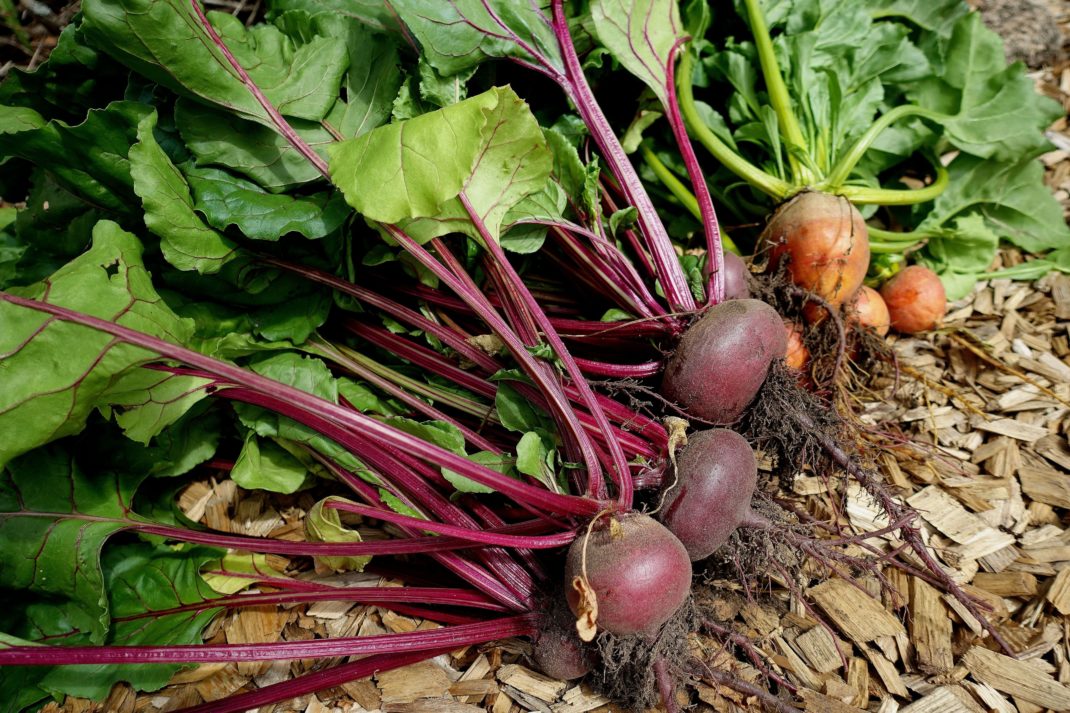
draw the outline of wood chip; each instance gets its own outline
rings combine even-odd
[[[952,640],[952,622],[937,590],[917,577],[911,577],[910,618],[911,640],[915,648],[917,664],[922,671],[932,674],[945,673],[953,667]]]
[[[1029,662],[1021,661],[975,646],[970,649],[963,657],[962,664],[974,677],[998,690],[1029,702],[1058,711],[1070,710],[1070,688],[1055,681],[1050,675],[1043,672]]]
[[[1034,442],[1050,434],[1047,428],[1030,425],[1017,420],[1007,418],[988,420],[978,418],[973,425],[979,430],[994,433],[1030,443]]]
[[[880,636],[894,636],[905,632],[902,623],[884,608],[882,604],[846,581],[839,579],[831,579],[809,590],[809,594],[838,628],[850,639],[857,642],[869,642]]]
[[[975,514],[971,513],[938,486],[929,486],[907,499],[908,503],[918,510],[922,518],[933,525],[938,530],[961,546],[957,551],[964,559],[975,559],[990,554],[1014,543],[1014,537],[1006,533],[1002,533],[991,527]]]
[[[804,710],[808,713],[864,713],[861,709],[843,702],[837,699],[817,692],[809,689],[803,689],[799,692],[804,701],[805,706]]]
[[[956,686],[941,686],[917,701],[900,709],[900,713],[986,713],[985,709],[974,702],[969,693]]]
[[[1031,596],[1037,593],[1038,585],[1036,577],[1029,573],[1017,571],[989,573],[978,573],[973,580],[974,586],[996,595],[1003,597]]]
[[[451,683],[444,670],[433,661],[425,661],[410,666],[377,674],[376,679],[383,705],[395,703],[410,703],[421,698],[443,698],[448,695]]]
[[[828,673],[843,666],[842,652],[848,648],[841,642],[838,643],[830,633],[822,626],[816,626],[795,638],[794,643],[808,664],[820,673]]]
[[[1019,478],[1023,491],[1034,500],[1058,507],[1070,508],[1070,475],[1064,474],[1048,468],[1037,468],[1025,466],[1019,469]]]
[[[504,665],[498,670],[497,679],[501,683],[547,703],[556,702],[567,686],[566,684],[516,664]]]
[[[1064,567],[1057,575],[1051,584],[1045,597],[1061,615],[1070,615],[1070,567]]]

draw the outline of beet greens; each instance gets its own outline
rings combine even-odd
[[[651,0],[595,0],[588,6],[479,0],[359,2],[330,13],[305,0],[271,0],[256,25],[204,9],[194,0],[83,0],[83,15],[37,72],[14,72],[0,87],[0,192],[25,206],[0,209],[0,563],[6,608],[0,626],[0,690],[20,692],[7,707],[19,711],[64,693],[102,699],[115,681],[157,691],[177,669],[198,663],[368,656],[186,711],[245,711],[495,638],[545,636],[576,656],[561,671],[608,664],[569,637],[622,635],[657,679],[627,702],[646,705],[689,676],[754,689],[688,658],[685,635],[693,624],[689,549],[644,512],[684,507],[665,495],[690,480],[699,449],[686,450],[687,424],[733,423],[759,407],[782,416],[878,498],[922,566],[898,553],[879,553],[891,564],[954,593],[979,620],[984,615],[928,554],[906,508],[835,442],[836,429],[814,421],[797,386],[777,391],[785,332],[773,308],[756,300],[724,301],[748,293],[738,259],[727,267],[714,204],[724,183],[704,178],[688,130],[728,169],[778,199],[805,185],[843,189],[860,202],[904,196],[863,184],[879,172],[857,169],[892,122],[936,111],[891,109],[862,134],[815,135],[822,116],[814,103],[798,118],[791,94],[807,81],[798,67],[782,77],[769,28],[787,26],[780,43],[802,31],[781,4],[743,3],[756,48],[730,42],[715,50],[706,4]],[[331,601],[361,602],[439,623],[442,628],[401,634],[254,644],[203,644],[204,627],[229,608]],[[231,478],[241,488],[275,493],[305,510],[303,541],[218,532],[188,520],[175,496],[191,477]],[[714,550],[740,526],[768,533],[785,524],[783,539],[836,573],[840,560],[797,531],[798,512],[778,523],[750,511],[753,472],[728,492],[710,488],[739,522],[721,523]],[[595,98],[639,80],[669,127],[635,121],[647,164],[672,195],[649,189],[618,136],[620,108]],[[726,413],[692,404],[697,382],[727,375],[747,387]],[[727,76],[728,117],[751,122],[735,131],[693,95],[693,77]],[[696,335],[713,330],[737,349],[712,368]],[[948,140],[963,152],[976,143],[963,105]],[[736,154],[745,134],[774,155],[761,165]],[[655,391],[663,373],[689,369],[692,384]],[[949,52],[972,27],[933,30]],[[378,523],[395,537],[363,541],[356,524]],[[697,213],[698,225],[668,218],[682,198]],[[338,586],[322,574],[361,571],[360,586]],[[757,65],[765,78],[769,104],[751,102]],[[736,372],[759,331],[757,364]],[[898,24],[892,45],[920,53]],[[285,572],[269,567],[265,553],[293,558]],[[614,575],[638,588],[621,598]],[[379,571],[408,586],[379,586]],[[419,566],[385,567],[393,554]],[[632,607],[645,591],[658,606]],[[926,91],[949,77],[934,70]],[[701,250],[683,249],[701,231]]]

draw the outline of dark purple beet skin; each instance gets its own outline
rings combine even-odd
[[[683,544],[693,562],[705,559],[722,546],[748,514],[757,478],[757,465],[753,450],[742,436],[728,429],[712,429],[690,434],[685,448],[677,457],[678,480],[666,496],[660,515],[662,522]]]
[[[690,593],[692,566],[686,550],[677,538],[662,525],[648,516],[633,513],[618,517],[619,528],[616,538],[612,533],[614,529],[599,522],[587,539],[583,531],[570,547],[565,566],[567,600],[570,608],[578,616],[578,596],[571,585],[573,578],[581,576],[584,544],[586,538],[586,572],[588,581],[598,600],[598,627],[616,635],[653,634],[680,608]]]
[[[534,645],[533,659],[541,671],[552,678],[563,681],[579,679],[590,671],[590,663],[574,627],[563,629],[555,626],[541,632]]]
[[[787,340],[782,320],[776,311],[766,303],[752,299],[735,299],[713,306],[686,331],[666,367],[661,390],[663,396],[674,402],[693,417],[715,424],[728,424],[737,420],[756,395],[767,375],[772,360],[785,357]]]
[[[725,300],[750,298],[749,288],[747,278],[748,269],[743,259],[733,253],[725,252],[724,257],[725,279]]]

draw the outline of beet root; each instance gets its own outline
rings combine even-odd
[[[568,552],[565,569],[567,601],[572,612],[583,622],[585,618],[593,618],[598,627],[616,635],[642,634],[651,636],[683,605],[690,593],[692,570],[687,550],[669,530],[648,516],[632,513],[597,521],[588,536],[585,532],[573,542]],[[585,599],[584,590],[594,594],[596,615],[591,608],[592,602]]]
[[[693,417],[715,424],[727,424],[736,421],[754,398],[765,379],[770,365],[774,360],[785,356],[787,345],[785,330],[781,318],[771,306],[755,299],[738,299],[724,302],[711,308],[686,331],[666,367],[661,390],[663,396],[672,401]]]
[[[735,432],[727,429],[711,429],[689,435],[687,445],[677,457],[677,482],[667,490],[660,517],[663,523],[681,541],[692,561],[705,559],[727,542],[733,532],[747,518],[757,479],[757,464],[753,450],[744,438]]]
[[[918,265],[913,265],[905,268],[890,279],[882,287],[880,293],[886,304],[890,317],[891,327],[901,333],[912,334],[930,330],[936,326],[946,311],[946,293],[939,276],[928,268]]]
[[[724,252],[724,273],[725,299],[745,299],[751,297],[747,278],[748,269],[743,259],[733,253]]]
[[[862,283],[868,267],[870,255],[867,226],[860,213],[846,198],[811,191],[799,194],[780,207],[769,222],[763,234],[763,240],[770,249],[770,266],[775,270],[783,259],[787,259],[787,269],[795,284],[819,296],[834,306],[839,306],[852,295]]]
[[[541,632],[534,645],[533,658],[539,669],[548,676],[557,680],[566,681],[581,678],[589,672],[591,667],[588,655],[574,628],[565,628],[554,626]]]

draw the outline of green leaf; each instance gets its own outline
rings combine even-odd
[[[194,196],[194,208],[203,214],[213,227],[222,231],[235,224],[247,237],[259,240],[276,241],[288,233],[297,232],[308,238],[320,238],[339,228],[349,213],[349,209],[339,193],[318,193],[306,196],[296,196],[268,193],[253,182],[237,177],[218,168],[184,168],[185,175]]]
[[[967,213],[976,213],[983,217],[987,227],[999,237],[1035,254],[1070,245],[1070,230],[1063,219],[1061,207],[1043,182],[1043,165],[1027,155],[1015,161],[1000,163],[961,153],[949,164],[950,186],[935,201],[930,212],[916,229],[920,232],[933,231],[950,224],[954,217]]]
[[[465,439],[463,434],[455,425],[443,421],[433,420],[421,422],[401,417],[392,417],[384,420],[388,425],[439,446],[458,455],[465,455]]]
[[[1026,76],[1024,66],[1019,63],[1006,67],[1001,39],[982,23],[979,13],[974,12],[964,16],[957,22],[943,52],[946,59],[938,76],[915,84],[908,95],[919,104],[951,116],[942,124],[948,138],[955,147],[977,156],[1005,161],[1015,160],[1026,154],[1031,155],[1049,146],[1042,133],[1049,124],[1065,113],[1056,101],[1037,94],[1031,79]]]
[[[219,556],[219,551],[210,548],[185,546],[178,549],[141,543],[107,547],[103,559],[106,586],[114,624],[105,643],[124,646],[147,645],[156,646],[201,644],[204,629],[222,610],[209,604],[217,596],[199,576],[199,569],[208,560]],[[103,700],[116,682],[125,681],[137,691],[155,691],[165,686],[175,673],[192,665],[186,664],[147,665],[132,664],[55,667],[38,684],[51,692]],[[170,609],[189,604],[204,604],[203,608],[192,612],[165,613]]]
[[[473,66],[468,69],[448,76],[443,76],[429,63],[421,56],[418,67],[420,98],[438,107],[446,107],[464,100],[467,96],[467,83],[477,68]]]
[[[263,441],[251,432],[247,435],[242,449],[231,472],[231,477],[238,485],[248,490],[256,489],[287,494],[295,492],[305,484],[307,471],[303,464],[283,448],[268,439]]]
[[[351,206],[370,219],[386,223],[396,223],[407,218],[436,215],[440,205],[460,193],[484,144],[483,130],[487,122],[487,114],[498,105],[498,93],[491,91],[437,111],[403,122],[384,126],[358,138],[334,145],[329,150],[331,176]],[[449,145],[450,151],[441,151],[443,145]]]
[[[521,43],[532,49],[552,67],[563,72],[564,68],[555,38],[549,24],[549,2],[538,0],[528,2],[468,0],[429,3],[424,0],[392,0],[391,5],[421,45],[423,57],[446,77],[479,64],[490,58],[514,57],[531,62],[539,62]]]
[[[191,4],[182,0],[87,0],[83,5],[85,35],[90,42],[135,71],[181,95],[193,97],[269,127],[274,125],[268,114],[245,85],[203,27]],[[323,118],[336,101],[347,58],[345,44],[334,38],[317,38],[299,47],[274,26],[260,25],[250,30],[230,14],[212,12],[209,17],[236,58],[267,97],[284,115],[315,121]]]
[[[380,0],[271,0],[268,4],[271,16],[290,10],[302,10],[314,13],[328,13],[345,17],[379,31],[400,32],[396,11]]]
[[[281,191],[320,179],[320,172],[285,139],[273,130],[226,112],[199,105],[193,101],[181,99],[176,103],[175,121],[184,142],[197,159],[198,166],[217,165],[246,176],[271,192]],[[306,143],[323,155],[326,146],[335,140],[321,124],[292,120],[291,125]]]
[[[592,0],[591,13],[598,39],[627,70],[646,84],[665,106],[670,102],[666,70],[677,42],[682,36],[678,2],[674,0]]]
[[[553,431],[553,426],[547,414],[533,405],[530,400],[524,397],[513,387],[507,383],[501,382],[497,386],[495,398],[495,408],[503,427],[511,431],[523,433],[542,429]]]
[[[456,472],[443,468],[442,473],[443,477],[455,487],[458,492],[477,494],[487,494],[495,492],[492,488],[474,481]],[[510,462],[500,454],[486,451],[480,451],[468,456],[468,459],[504,474],[510,474]]]
[[[553,158],[542,131],[527,105],[509,87],[493,89],[481,96],[491,95],[497,99],[496,103],[487,109],[477,158],[457,197],[446,200],[426,219],[401,222],[401,227],[415,239],[422,242],[441,235],[459,232],[481,241],[484,236],[474,223],[460,196],[466,199],[491,238],[500,242],[502,227],[508,215],[514,220],[526,217],[557,217],[563,208],[562,195],[548,184]],[[532,251],[531,245],[524,245],[520,251]]]
[[[92,205],[121,214],[130,214],[133,195],[128,152],[135,139],[138,123],[150,112],[147,106],[133,102],[115,102],[102,109],[90,111],[81,124],[70,125],[60,121],[45,122],[43,118],[28,110],[0,106],[0,158],[11,156],[21,157],[48,171],[57,183]]]
[[[101,550],[107,538],[125,528],[126,510],[144,474],[130,473],[87,476],[64,447],[37,450],[7,464],[7,469],[0,476],[0,570],[5,589],[22,591],[42,600],[54,598],[60,602],[65,616],[58,622],[51,607],[26,610],[26,633],[36,638],[57,633],[57,628],[70,628],[82,633],[91,643],[103,643],[109,630],[109,609],[100,562]]]
[[[202,273],[216,272],[237,253],[234,243],[206,224],[194,211],[194,204],[188,185],[181,173],[158,144],[153,134],[156,123],[156,115],[154,111],[139,123],[137,135],[140,142],[130,149],[131,174],[134,182],[134,191],[142,200],[145,212],[144,220],[149,229],[161,238],[161,249],[166,260],[180,270],[195,270]]]
[[[153,370],[139,369],[121,375],[101,396],[128,438],[146,445],[166,428],[174,423],[209,394],[206,389],[215,380],[193,376],[174,374]]]
[[[554,483],[554,450],[545,443],[537,432],[527,432],[521,438],[516,447],[517,453],[516,468],[519,472],[530,476],[551,487]]]
[[[0,354],[4,355],[0,393],[0,465],[19,454],[60,437],[80,431],[92,410],[109,402],[108,394],[118,377],[157,357],[134,346],[113,343],[113,337],[90,328],[52,319],[47,314],[0,302]],[[60,269],[45,283],[11,291],[21,295],[94,315],[181,345],[192,335],[193,323],[179,318],[160,300],[143,265],[139,241],[114,223],[102,221],[94,228],[92,248]]]
[[[372,413],[384,416],[397,416],[397,411],[384,400],[379,397],[372,389],[360,382],[344,377],[338,379],[338,393],[356,409],[363,413]]]
[[[942,36],[950,36],[956,23],[961,17],[969,12],[969,6],[959,0],[873,0],[873,13],[880,18],[899,17],[917,26]]]
[[[147,445],[134,442],[104,419],[91,419],[88,428],[77,436],[76,447],[79,457],[90,463],[122,463],[125,469],[154,477],[167,478],[184,474],[215,456],[221,439],[229,429],[229,424],[224,424],[218,401],[205,400],[193,407],[174,424],[166,428]],[[166,490],[169,485],[163,484],[160,490]]]
[[[309,511],[305,519],[305,531],[309,540],[315,542],[345,543],[362,541],[360,533],[342,526],[338,510],[326,506],[332,502],[351,503],[354,502],[337,496],[329,496],[316,503]],[[318,564],[335,571],[362,571],[371,559],[371,556],[328,556],[315,558]]]
[[[285,574],[272,566],[265,554],[228,551],[225,556],[206,562],[200,569],[201,578],[215,592],[222,595],[230,595],[252,586],[266,578],[284,578]]]

